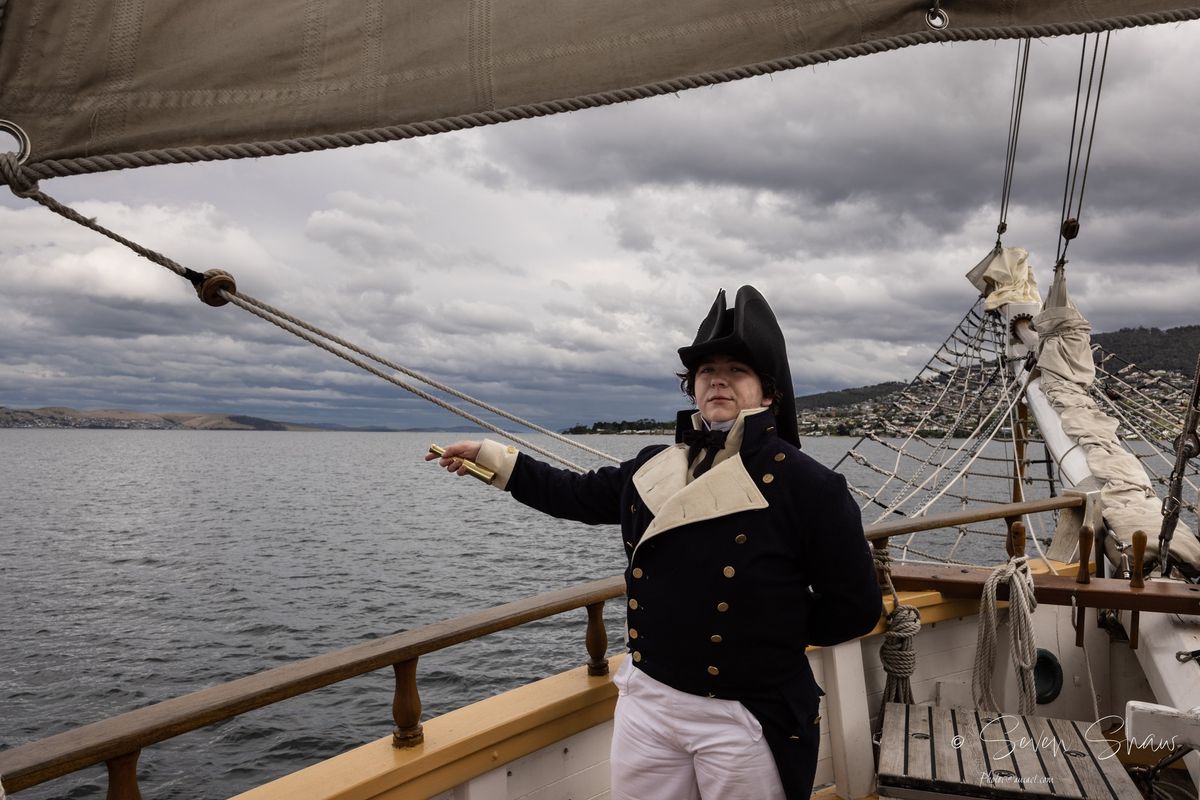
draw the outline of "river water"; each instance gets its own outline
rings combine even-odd
[[[0,749],[9,748],[152,703],[357,643],[572,584],[621,573],[624,557],[615,528],[593,528],[543,517],[472,479],[455,479],[421,459],[431,441],[447,444],[461,434],[220,432],[0,429]],[[141,755],[139,773],[146,800],[223,798],[391,732],[392,670],[382,670],[152,746]],[[418,677],[426,717],[586,662],[583,609],[421,658]],[[22,799],[103,797],[106,781],[102,765],[21,793]],[[586,443],[623,458],[665,438],[591,435]],[[846,451],[851,439],[806,439],[805,451],[830,466]],[[623,613],[619,603],[607,604],[610,653],[622,648]],[[580,464],[599,466],[586,455],[570,454]]]

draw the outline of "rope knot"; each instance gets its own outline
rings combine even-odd
[[[913,700],[910,678],[916,668],[916,655],[913,645],[913,639],[921,627],[919,610],[913,606],[899,604],[898,599],[893,611],[887,618],[888,627],[879,651],[880,662],[886,674],[882,703],[895,702],[911,704]]]
[[[236,283],[232,275],[222,270],[213,269],[205,272],[199,281],[195,283],[196,291],[199,298],[204,303],[214,307],[221,307],[229,302],[223,295],[223,291],[234,295],[237,290]]]
[[[40,192],[38,182],[22,164],[17,153],[7,152],[9,153],[0,153],[0,177],[16,196],[23,198],[32,198]]]

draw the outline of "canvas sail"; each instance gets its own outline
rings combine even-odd
[[[924,42],[1051,35],[1197,18],[1200,7],[1150,0],[1049,1],[1045,0],[912,0],[318,0],[88,0],[9,0],[0,7],[0,116],[29,134],[27,173],[38,178],[173,161],[264,155],[393,139],[608,103]],[[926,21],[934,4],[949,14],[949,26],[935,31]]]

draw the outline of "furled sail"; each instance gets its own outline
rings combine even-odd
[[[439,0],[96,0],[7,0],[0,8],[0,116],[28,135],[27,177],[35,178],[169,162],[274,154],[396,139],[615,102],[926,42],[1056,35],[1200,18],[1200,6],[1153,0],[937,0],[840,0],[836,2],[781,0]]]

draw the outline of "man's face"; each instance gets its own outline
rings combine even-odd
[[[764,398],[761,381],[752,368],[743,362],[724,355],[714,355],[704,360],[697,370],[694,387],[697,406],[702,416],[711,424],[735,419],[740,411],[765,407],[771,404],[773,398]]]

